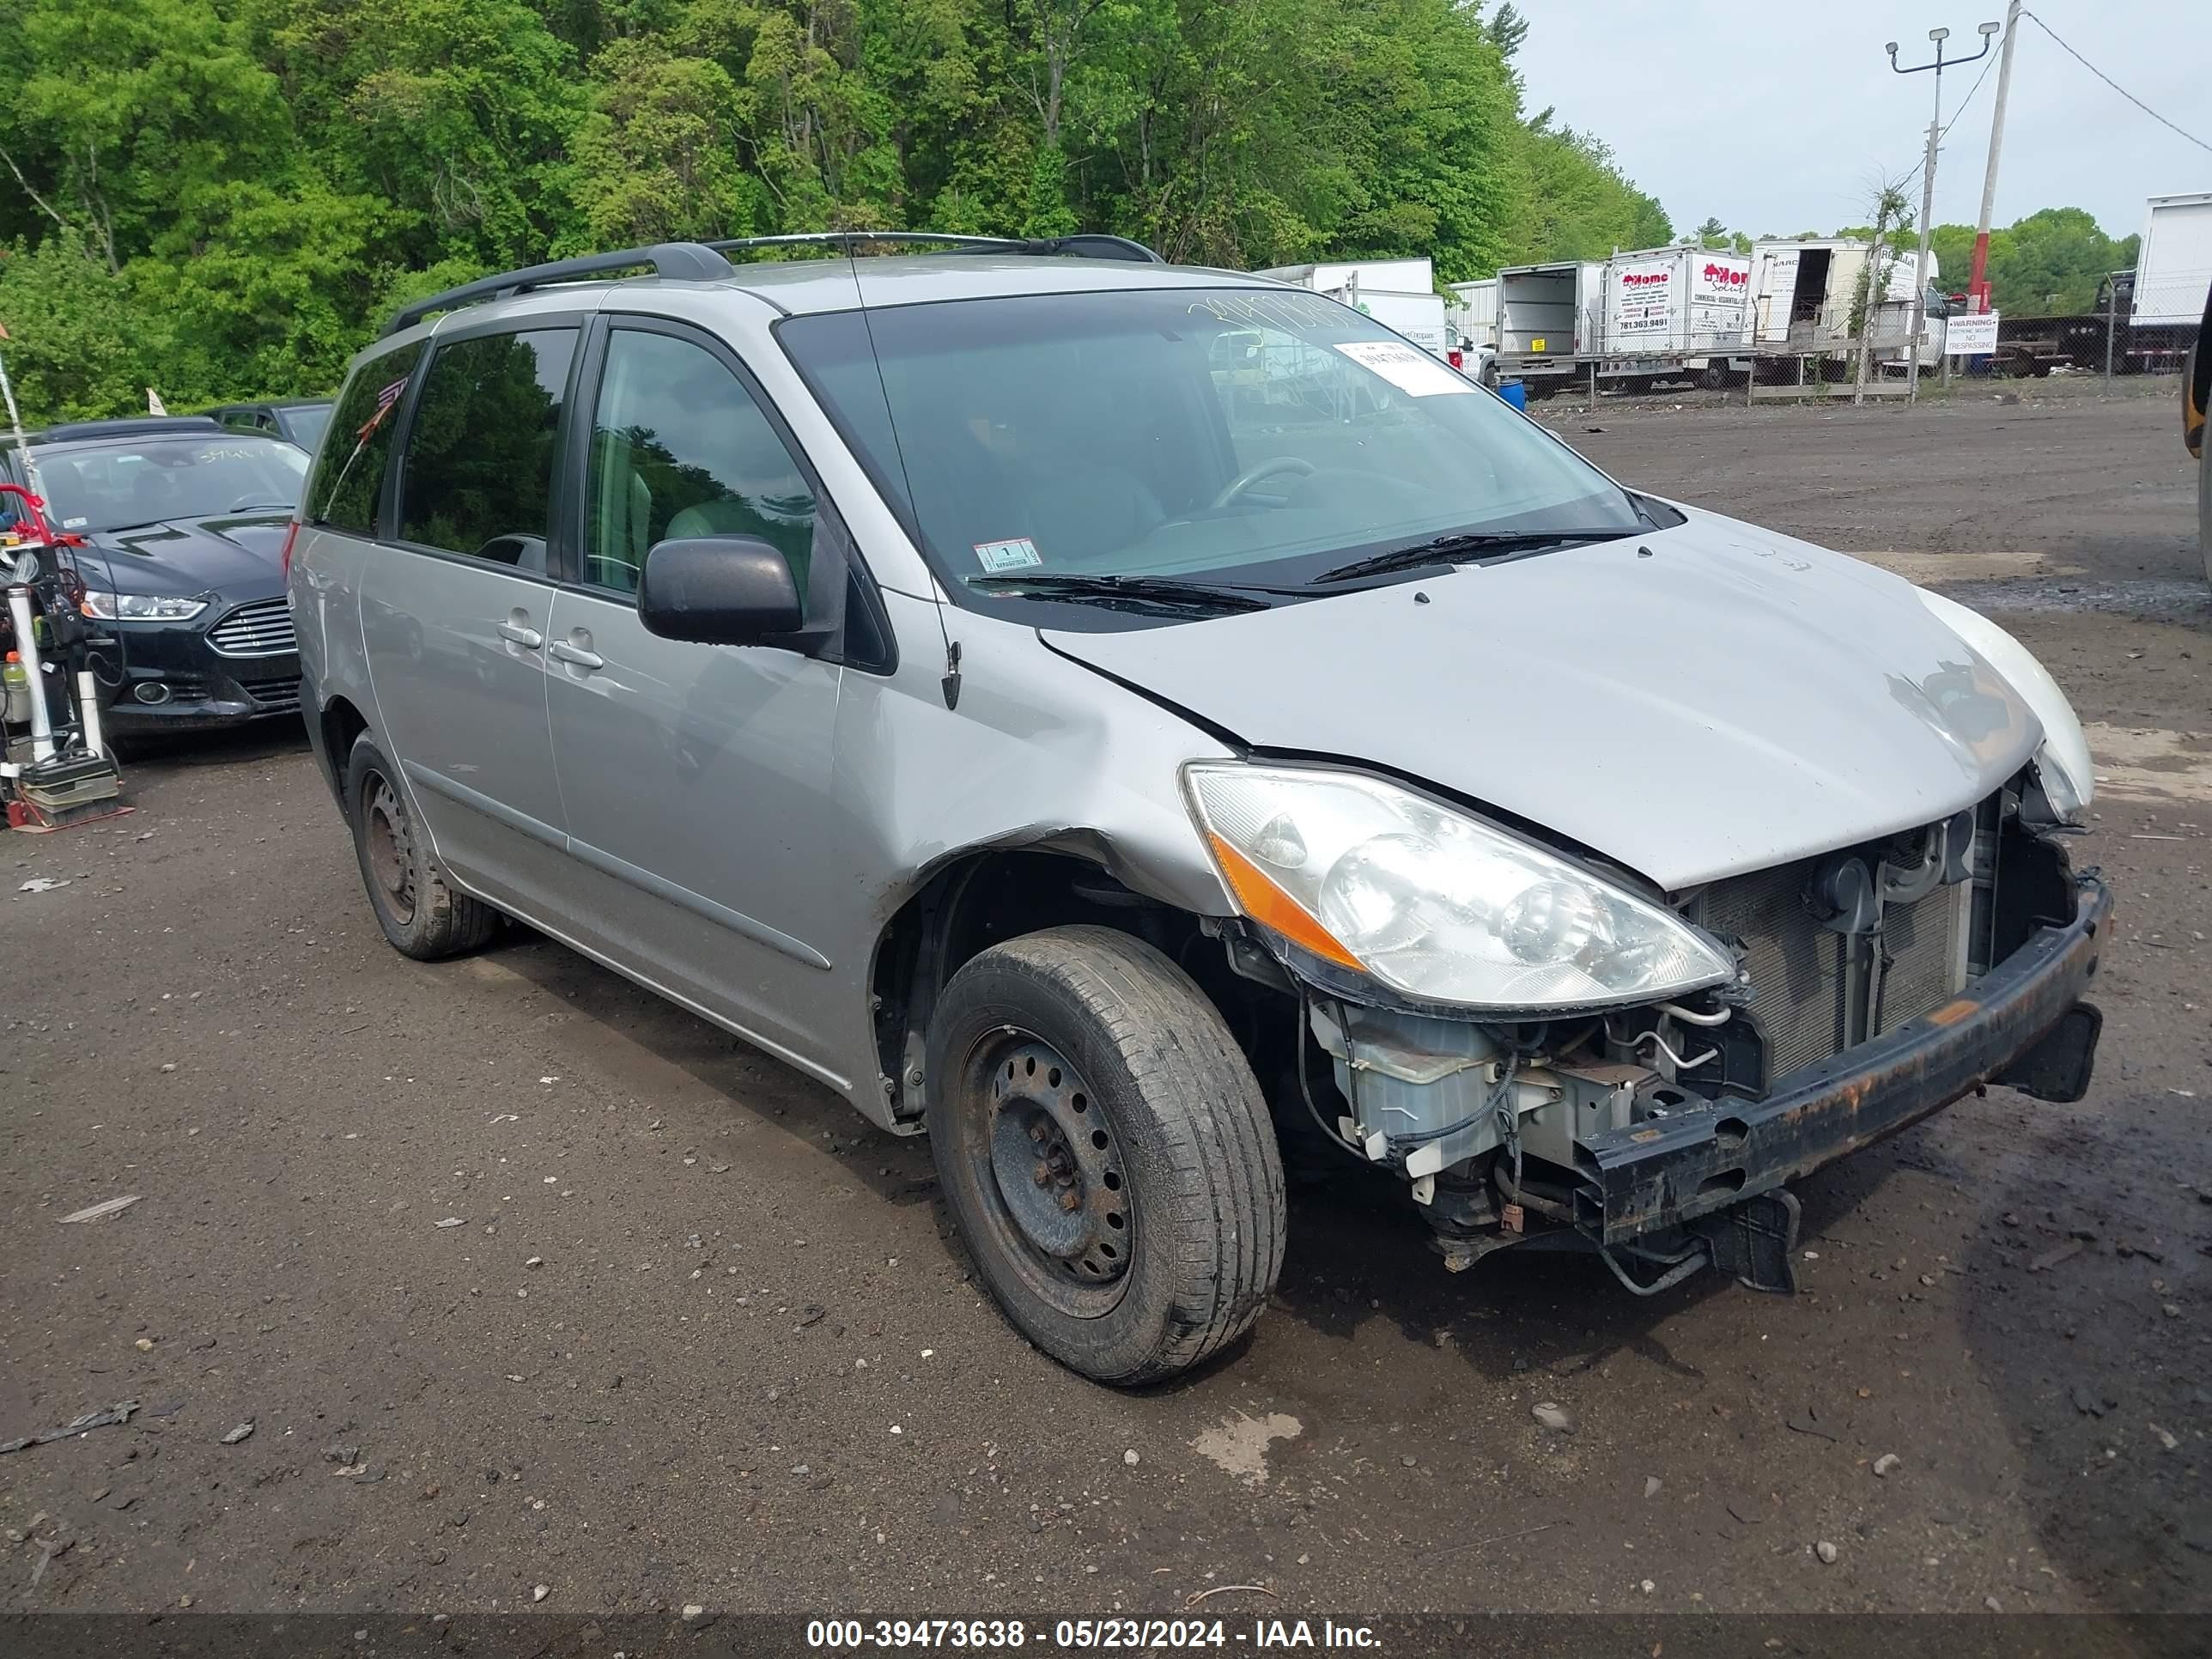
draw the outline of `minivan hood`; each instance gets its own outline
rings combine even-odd
[[[1686,524],[1626,539],[1199,623],[1114,633],[1047,631],[1051,648],[1170,702],[1259,749],[1370,765],[1522,818],[1583,845],[1673,891],[1931,823],[1992,793],[2033,756],[2043,728],[2021,696],[1928,611],[1909,583],[1858,561],[1721,517],[1687,509]]]

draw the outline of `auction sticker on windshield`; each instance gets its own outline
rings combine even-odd
[[[998,573],[1039,565],[1043,562],[1032,541],[1026,537],[972,544],[973,550],[988,572]]]
[[[1469,381],[1430,355],[1401,341],[1361,341],[1337,343],[1334,349],[1410,394],[1418,397],[1473,392],[1475,388]]]

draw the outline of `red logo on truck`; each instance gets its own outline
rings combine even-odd
[[[1668,283],[1670,274],[1666,269],[1644,271],[1632,270],[1622,272],[1621,280],[1625,287],[1638,287]]]
[[[1709,263],[1704,267],[1702,275],[1708,282],[1728,286],[1743,286],[1747,284],[1748,271]]]

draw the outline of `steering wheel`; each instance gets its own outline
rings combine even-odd
[[[1218,510],[1231,505],[1256,483],[1268,477],[1285,473],[1304,477],[1310,477],[1316,470],[1313,464],[1297,457],[1284,455],[1265,459],[1245,470],[1222,489],[1209,504],[1209,510]]]

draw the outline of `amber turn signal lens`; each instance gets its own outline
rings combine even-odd
[[[1208,842],[1243,914],[1322,958],[1356,971],[1363,971],[1358,960],[1306,911],[1249,859],[1217,834],[1208,833]]]

